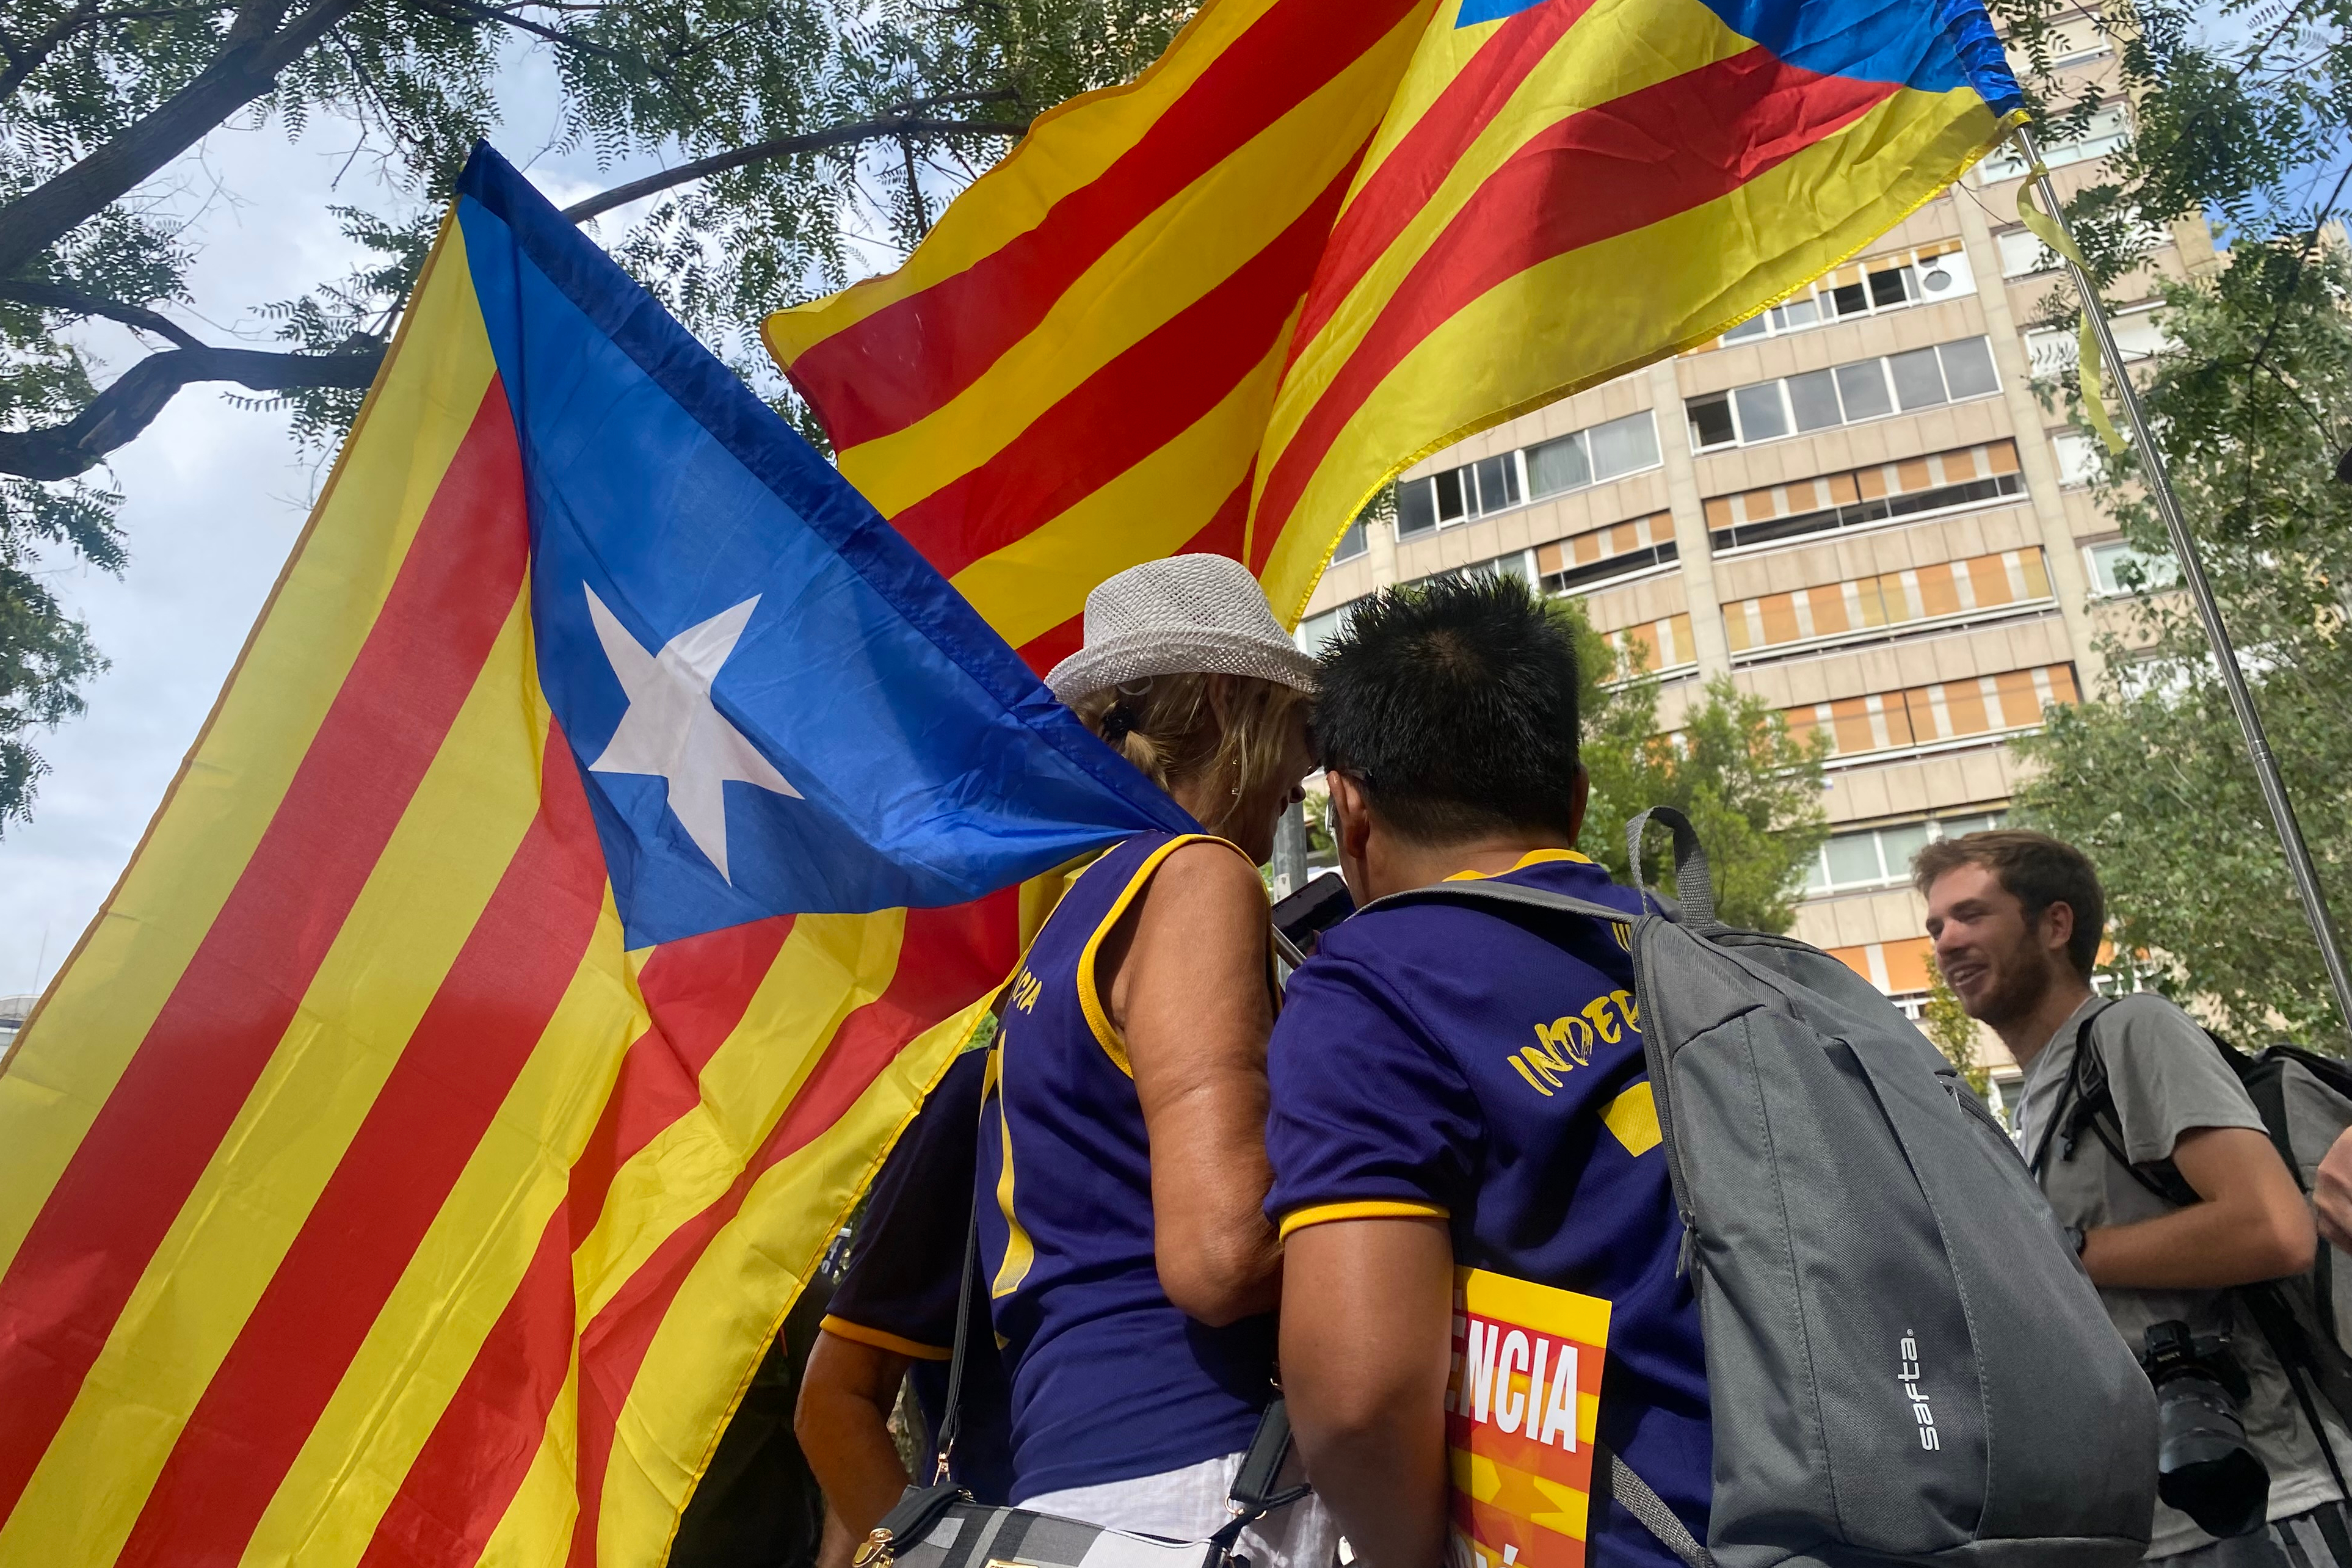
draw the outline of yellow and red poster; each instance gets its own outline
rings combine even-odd
[[[1609,1301],[1481,1270],[1456,1270],[1453,1372],[1446,1401],[1449,1466],[1452,1479],[1452,1560],[1458,1568],[1578,1568],[1584,1563],[1594,1436],[1611,1312]]]

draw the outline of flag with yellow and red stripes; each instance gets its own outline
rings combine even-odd
[[[0,1068],[0,1563],[23,1563],[656,1564],[730,1411],[877,1157],[1017,955],[1020,880],[1144,827],[1191,828],[1184,813],[1092,735],[838,475],[495,155],[481,150],[330,484],[206,726],[121,881]]]
[[[766,342],[824,421],[844,471],[1039,664],[1076,646],[1084,592],[1110,572],[1175,551],[1215,551],[1250,563],[1280,615],[1296,621],[1340,534],[1382,483],[1412,461],[1499,421],[1711,338],[1851,256],[1959,174],[2021,114],[2019,93],[1979,0],[1209,0],[1160,63],[1135,84],[1064,105],[960,198],[898,272],[768,319]]]

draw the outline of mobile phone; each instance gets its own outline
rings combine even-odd
[[[1316,936],[1349,916],[1356,907],[1342,878],[1335,872],[1327,871],[1309,879],[1304,887],[1275,905],[1272,913],[1273,923],[1302,952],[1310,952]]]

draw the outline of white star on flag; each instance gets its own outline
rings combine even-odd
[[[723,784],[737,780],[796,799],[803,797],[713,704],[709,691],[760,600],[757,595],[677,634],[656,654],[648,654],[592,591],[583,584],[596,634],[629,701],[622,721],[591,771],[663,777],[668,805],[694,843],[730,882]]]

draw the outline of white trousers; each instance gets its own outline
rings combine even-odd
[[[1228,1521],[1230,1489],[1245,1456],[1237,1453],[1149,1477],[1041,1494],[1019,1500],[1016,1507],[1129,1532],[1187,1542],[1204,1541]],[[1338,1532],[1320,1499],[1312,1495],[1272,1514],[1244,1533],[1236,1550],[1257,1568],[1331,1568],[1337,1557]],[[1295,1448],[1282,1472],[1281,1484],[1286,1489],[1305,1480],[1303,1468]]]

